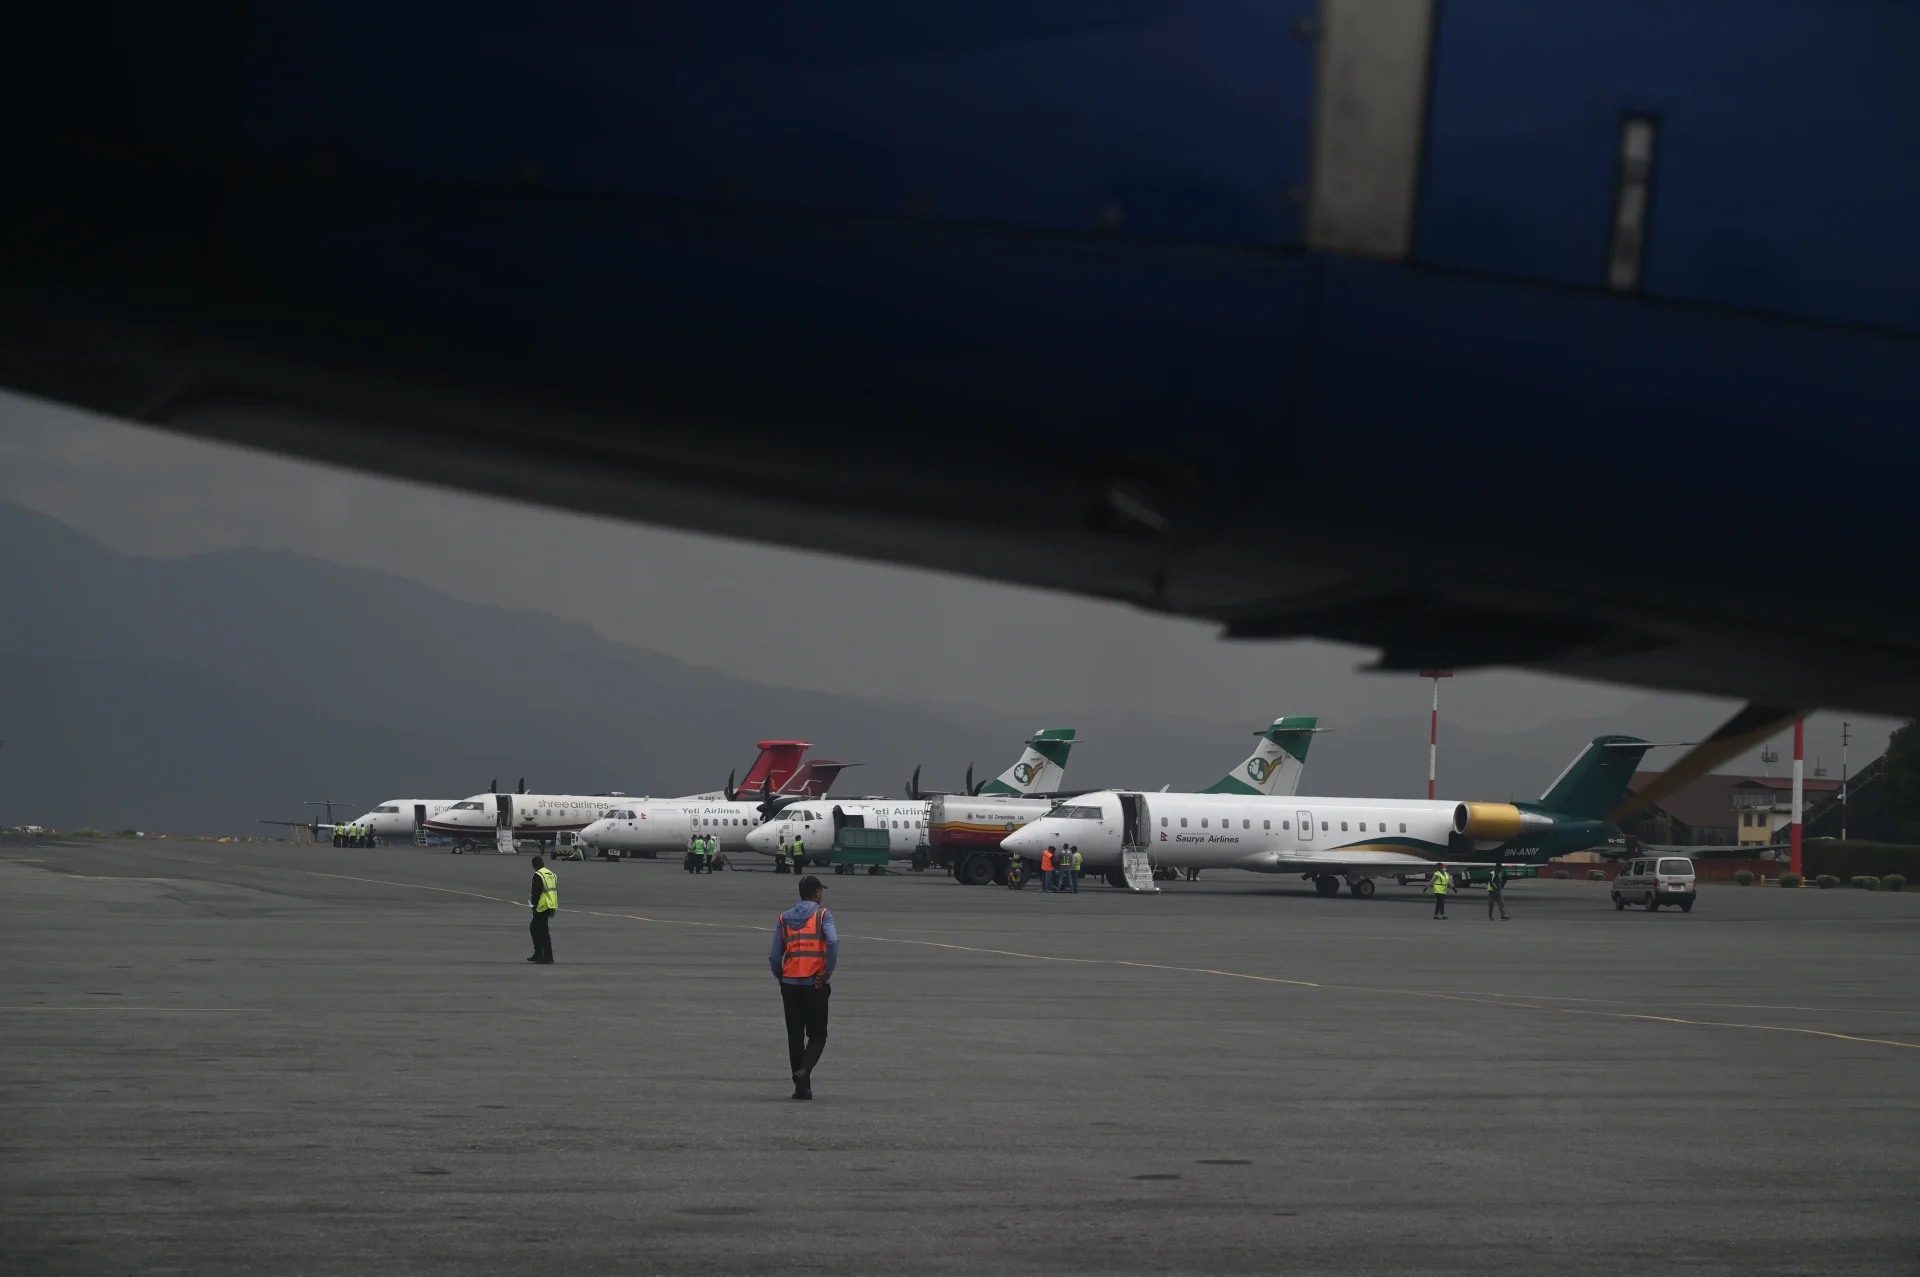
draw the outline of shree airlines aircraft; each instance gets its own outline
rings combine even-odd
[[[611,809],[635,803],[622,794],[575,795],[489,792],[452,803],[423,822],[429,831],[457,838],[456,850],[462,850],[489,837],[502,823],[512,827],[515,837],[530,837],[544,841],[559,834],[584,830]],[[747,782],[772,791],[790,783],[810,742],[781,740],[759,742],[760,753],[747,774]],[[665,800],[678,803],[701,803],[705,797],[698,795],[685,799]]]
[[[1047,845],[1072,844],[1088,868],[1104,870],[1110,884],[1126,886],[1121,867],[1124,846],[1142,847],[1154,865],[1302,874],[1324,895],[1337,894],[1343,878],[1354,896],[1372,897],[1375,875],[1426,877],[1436,862],[1472,867],[1537,862],[1605,841],[1607,815],[1625,794],[1632,775],[1651,743],[1625,735],[1596,737],[1536,802],[1499,803],[1351,798],[1280,798],[1218,792],[1177,794],[1106,791],[1073,798],[1003,841],[1004,850],[1032,859]]]

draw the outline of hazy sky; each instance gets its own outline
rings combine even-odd
[[[1431,684],[1408,676],[1360,673],[1367,650],[1319,642],[1226,643],[1208,625],[1159,617],[1120,605],[651,528],[436,489],[143,429],[0,393],[0,497],[47,513],[126,553],[166,556],[240,547],[285,549],[417,580],[464,600],[538,610],[590,624],[608,637],[776,684],[828,691],[912,695],[1019,711],[1115,706],[1236,723],[1286,712],[1319,714],[1326,723],[1404,715],[1415,728],[1426,716]],[[1615,714],[1651,699],[1637,690],[1506,671],[1456,677],[1443,687],[1445,719],[1491,732],[1522,731],[1560,720]],[[1728,702],[1662,696],[1654,718],[1711,728],[1732,709]],[[1821,717],[1809,724],[1809,752],[1838,765],[1838,721]],[[1880,751],[1889,724],[1857,719],[1855,763]]]

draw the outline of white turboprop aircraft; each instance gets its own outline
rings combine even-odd
[[[492,790],[450,804],[423,822],[429,831],[454,837],[456,855],[496,836],[497,829],[510,828],[515,839],[532,839],[539,842],[556,841],[562,833],[579,833],[615,808],[654,800],[632,799],[620,793],[586,795],[527,793],[523,782],[519,793],[500,793]],[[771,792],[795,780],[802,754],[811,747],[809,741],[759,741],[760,754],[746,776]],[[662,801],[697,804],[703,797]]]
[[[604,853],[642,854],[680,851],[694,833],[716,837],[722,852],[744,848],[772,857],[799,833],[810,857],[825,854],[832,845],[835,813],[840,813],[839,823],[878,828],[890,820],[892,852],[904,860],[926,845],[927,800],[888,800],[828,801],[818,792],[803,799],[763,793],[758,800],[747,801],[744,788],[736,791],[734,801],[659,800],[615,805],[604,818],[583,830],[580,837],[591,847]],[[997,803],[1022,801],[1018,795],[1057,789],[1075,734],[1074,729],[1046,729],[1029,741],[1021,759],[981,792],[994,791]],[[1052,806],[1050,799],[1027,800],[1036,815]]]
[[[885,828],[891,836],[890,854],[895,860],[930,842],[941,861],[952,865],[956,879],[967,886],[1005,881],[1010,858],[999,850],[1010,829],[1027,828],[1060,805],[1045,799],[1010,797],[989,800],[984,789],[980,795],[938,797],[931,803],[847,803],[829,811],[810,803],[750,833],[749,847],[771,854],[799,831],[810,848],[831,846],[837,828],[846,825]],[[1260,795],[1292,793],[1300,782],[1311,737],[1318,731],[1316,717],[1280,717],[1262,731],[1256,751],[1212,786],[1208,792]],[[1023,762],[1001,778],[1002,784],[1033,772]],[[1030,746],[1049,747],[1043,731]],[[932,824],[931,837],[916,832]]]
[[[1343,879],[1354,896],[1372,897],[1375,876],[1427,878],[1437,862],[1468,868],[1535,863],[1604,842],[1607,814],[1618,804],[1650,742],[1631,737],[1605,736],[1594,739],[1536,802],[1499,803],[1351,798],[1269,797],[1231,793],[1139,793],[1104,791],[1073,798],[1003,841],[1004,850],[1033,860],[1048,846],[1070,845],[1081,852],[1084,866],[1103,872],[1113,886],[1129,886],[1123,867],[1127,849],[1143,852],[1151,865],[1193,868],[1233,868],[1266,873],[1296,873],[1313,880],[1321,895],[1336,895]]]

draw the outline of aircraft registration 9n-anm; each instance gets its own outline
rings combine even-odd
[[[4,48],[10,198],[0,226],[0,384],[118,416],[396,475],[657,523],[1069,590],[1218,622],[1234,637],[1322,636],[1377,647],[1382,668],[1513,666],[1750,699],[1754,714],[1669,770],[1681,779],[1810,706],[1920,713],[1920,528],[1906,515],[1920,408],[1920,77],[1920,6],[1801,0],[1742,6],[1703,0],[917,0],[678,0],[465,6],[369,0],[25,0]],[[1731,567],[1752,526],[1689,508],[1702,492],[1760,501],[1782,521],[1762,575]],[[952,465],[954,439],[1020,458],[1019,466]]]
[[[1623,798],[1642,756],[1656,745],[1636,737],[1596,736],[1537,800],[1513,803],[1320,797],[1277,798],[1221,793],[1160,793],[1108,791],[1073,798],[1003,841],[1006,851],[1036,860],[1043,847],[1067,845],[1080,851],[1087,869],[1105,874],[1112,885],[1127,886],[1122,866],[1125,847],[1141,847],[1154,867],[1239,869],[1310,877],[1322,895],[1336,894],[1343,879],[1354,896],[1372,897],[1375,876],[1429,876],[1436,863],[1470,867],[1537,863],[1607,841],[1609,814]]]

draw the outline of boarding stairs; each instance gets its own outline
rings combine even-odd
[[[1160,889],[1153,880],[1153,872],[1146,846],[1140,844],[1124,844],[1121,851],[1123,875],[1129,889],[1135,892],[1158,893]]]

